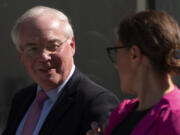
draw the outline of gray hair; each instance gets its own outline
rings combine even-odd
[[[63,22],[64,22],[65,26],[64,27],[64,31],[67,37],[71,39],[72,39],[73,36],[74,38],[74,34],[72,28],[72,27],[67,16],[63,13],[60,11],[56,9],[43,6],[36,6],[28,10],[21,16],[16,20],[16,22],[11,31],[11,37],[13,41],[13,42],[16,46],[16,47],[19,51],[20,46],[19,35],[19,25],[26,19],[30,17],[34,17],[40,15],[40,14],[45,12],[49,12],[55,15]]]

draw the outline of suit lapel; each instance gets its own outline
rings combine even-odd
[[[57,123],[63,118],[63,116],[65,113],[70,107],[74,101],[75,93],[76,95],[77,86],[79,82],[80,78],[78,77],[80,77],[78,72],[76,68],[75,72],[69,81],[63,89],[61,94],[60,95],[57,100],[47,117],[40,131],[39,135],[43,135],[47,134],[48,135],[52,133],[52,131],[56,124]]]
[[[73,99],[69,98],[65,99],[67,100],[63,100],[59,103],[56,103],[56,104],[52,109],[50,113],[46,119],[46,120],[41,129],[39,135],[45,135],[45,134],[49,135],[51,134],[53,129],[58,122],[59,120],[63,118],[63,116],[68,109],[71,105],[71,104],[73,101]]]
[[[18,109],[17,113],[16,113],[14,118],[15,120],[14,119],[15,124],[13,124],[14,131],[12,128],[11,130],[15,133],[19,125],[27,110],[33,101],[35,97],[36,93],[36,89],[37,87],[36,85],[32,85],[34,86],[30,87],[26,90],[28,94],[25,94],[28,96],[24,97],[24,94],[23,94],[18,103],[16,106]]]

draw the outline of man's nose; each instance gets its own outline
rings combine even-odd
[[[41,60],[50,60],[51,58],[51,52],[45,49],[42,49],[39,54],[40,61]]]

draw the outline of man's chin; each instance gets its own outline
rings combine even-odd
[[[44,79],[44,81],[40,80],[42,81],[38,84],[42,84],[40,85],[46,90],[51,90],[57,88],[60,84],[57,80],[51,79]]]

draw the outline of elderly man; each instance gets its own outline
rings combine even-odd
[[[90,128],[90,123],[93,121],[97,121],[101,123],[107,122],[108,117],[110,113],[118,104],[118,99],[110,92],[104,88],[96,84],[90,80],[75,67],[73,57],[75,53],[75,42],[72,28],[66,16],[61,12],[52,8],[41,6],[37,6],[24,13],[17,21],[12,30],[12,39],[16,46],[20,60],[35,83],[23,89],[15,95],[10,112],[6,127],[2,135],[85,135],[86,131]]]

